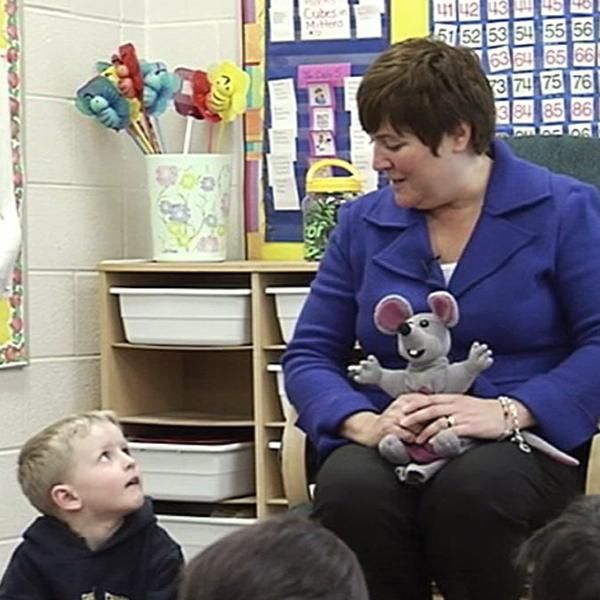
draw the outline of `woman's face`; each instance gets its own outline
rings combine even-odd
[[[444,135],[438,149],[438,156],[433,155],[429,147],[423,144],[415,135],[408,133],[399,134],[390,125],[384,125],[371,137],[374,145],[373,158],[374,169],[387,175],[394,192],[396,202],[399,206],[424,210],[434,209],[453,200],[459,175],[459,152],[465,149],[464,134],[454,135]]]

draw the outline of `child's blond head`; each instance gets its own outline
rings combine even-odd
[[[120,427],[114,414],[110,411],[95,410],[66,417],[48,426],[28,440],[21,449],[18,459],[18,480],[24,494],[33,506],[43,513],[52,515],[56,513],[56,506],[51,497],[51,491],[54,486],[63,483],[74,463],[73,441],[84,437],[88,435],[93,425],[112,424]]]

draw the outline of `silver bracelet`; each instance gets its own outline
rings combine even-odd
[[[526,453],[530,453],[531,449],[525,440],[521,431],[519,422],[517,409],[512,398],[505,396],[499,396],[498,399],[503,409],[505,416],[505,421],[509,415],[512,421],[511,427],[507,427],[505,431],[506,437],[511,436],[510,441],[517,444],[520,450]]]
[[[501,406],[503,412],[504,426],[504,431],[498,439],[503,440],[511,436],[512,431],[509,424],[510,412],[507,397],[503,396],[499,396],[498,400]]]

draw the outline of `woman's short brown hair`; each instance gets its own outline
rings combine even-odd
[[[357,95],[359,116],[363,130],[372,135],[383,125],[389,125],[398,133],[412,133],[436,155],[443,135],[454,132],[461,123],[469,124],[472,130],[471,141],[473,150],[479,154],[486,152],[494,135],[495,125],[495,109],[493,93],[476,54],[470,49],[452,46],[434,38],[412,38],[397,43],[381,53],[369,67],[360,84]]]

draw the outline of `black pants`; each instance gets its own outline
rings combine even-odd
[[[355,552],[364,570],[372,600],[427,600],[431,598],[431,580],[435,581],[446,600],[510,600],[519,598],[523,585],[512,566],[514,551],[531,532],[558,514],[575,495],[583,490],[584,466],[576,468],[564,466],[537,452],[525,455],[513,442],[487,442],[452,460],[428,483],[420,487],[413,487],[399,482],[390,464],[380,457],[376,450],[353,444],[336,449],[327,459],[318,473],[314,516],[347,543]],[[588,444],[579,450],[587,461]]]

